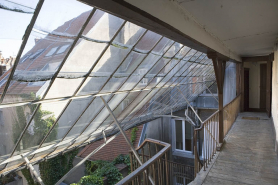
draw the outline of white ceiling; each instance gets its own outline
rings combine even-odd
[[[278,37],[278,0],[176,0],[183,9],[193,16],[195,20],[207,30],[211,34],[225,44],[227,48],[241,56],[253,56],[270,54],[273,50],[274,45]]]

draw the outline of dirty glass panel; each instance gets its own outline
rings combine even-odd
[[[94,100],[88,108],[77,121],[74,126],[67,135],[65,139],[67,139],[71,137],[77,137],[93,120],[96,116],[101,110],[104,106],[102,100],[98,97],[99,98],[94,98]],[[105,99],[106,97],[106,101],[112,96],[104,96]]]
[[[93,132],[98,129],[100,130],[104,130],[105,128],[105,126],[101,125],[104,119],[110,115],[109,112],[105,106],[102,110],[92,122],[90,125],[83,134],[86,135]],[[127,94],[125,93],[120,93],[122,94],[117,94],[112,97],[112,99],[107,102],[111,110],[114,110],[121,101],[125,98]],[[103,102],[102,104],[104,104]]]
[[[165,96],[169,92],[171,88],[167,89],[162,89],[158,90],[156,94],[152,98],[148,100],[148,105],[143,107],[139,110],[140,114],[141,115],[148,114],[146,113],[150,112],[150,110],[159,105],[161,104],[159,103]]]
[[[27,105],[23,106],[17,106],[5,108],[0,109],[0,128],[1,126],[0,133],[0,164],[3,160],[7,159],[13,150],[20,136],[30,119],[37,105]],[[26,132],[26,136],[21,140],[17,149],[17,151],[22,151],[30,147],[29,143],[27,142],[28,138],[32,137],[35,133],[34,124],[35,124],[34,120],[31,124],[30,128],[28,128]]]
[[[72,96],[78,87],[79,85],[83,80],[83,78],[71,79],[56,78],[54,82],[46,96],[46,99],[61,97]]]
[[[0,5],[1,5],[1,9],[17,13],[21,13],[21,15],[28,14],[33,14],[35,9],[38,2],[39,1],[33,0],[35,1],[27,1],[22,2],[21,0],[17,0],[9,1],[1,0]]]
[[[80,89],[78,95],[95,94],[97,94],[102,88],[105,83],[110,78],[108,77],[104,77],[100,76],[98,77],[88,77]]]
[[[176,74],[178,74],[179,70],[180,71],[182,63],[186,64],[185,63],[185,61],[180,61],[179,64],[172,68],[172,70],[162,79],[163,80],[158,83],[160,84],[157,84],[157,87],[162,87],[167,82]]]
[[[77,35],[80,30],[85,22],[90,13],[93,8],[83,3],[73,0],[68,0],[66,3],[62,1],[49,0],[45,0],[34,27],[35,30],[51,33],[51,34],[69,36]]]
[[[129,107],[131,103],[135,100],[140,93],[141,92],[132,92],[128,94],[123,100],[124,101],[121,101],[113,111],[114,114],[118,121],[120,122],[123,120],[119,119],[122,117],[123,113],[125,110],[125,109]],[[105,119],[105,120],[102,124],[107,127],[114,122],[112,117],[111,116],[110,114],[109,117]],[[107,129],[106,127],[105,130]]]
[[[130,48],[135,45],[135,44],[145,31],[146,29],[143,28],[132,23],[128,22],[127,22],[118,34],[116,38],[114,40],[112,44],[113,45],[116,47],[121,47],[125,49]]]
[[[58,124],[54,130],[53,129],[49,136],[50,138],[52,134],[54,132],[58,133],[56,135],[56,141],[60,141],[70,129],[77,120],[78,118],[91,102],[92,102],[93,98],[94,97],[89,97],[87,98],[79,99],[75,99],[71,101],[71,102],[67,108],[58,121]]]
[[[33,15],[33,13],[38,1],[34,0],[35,1],[29,1],[21,2],[20,0],[8,1],[1,0],[0,3],[1,26],[0,33],[1,37],[0,42],[0,48],[2,57],[6,59],[4,62],[5,67],[7,72],[13,65],[15,61],[15,58],[22,42],[22,39]],[[0,89],[0,92],[2,92],[2,89]]]
[[[161,37],[161,35],[159,35],[151,31],[147,31],[147,32],[136,45],[134,50],[140,53],[147,54],[145,53],[149,52],[158,41]]]
[[[95,40],[95,42],[107,42],[111,40],[112,38],[116,33],[124,21],[124,20],[108,13],[104,12],[100,10],[96,10],[96,11],[85,29],[83,35],[84,35],[89,38]]]
[[[136,94],[136,95],[132,101],[123,111],[118,117],[119,120],[124,121],[125,118],[129,115],[132,110],[134,110],[134,108],[138,106],[138,105],[149,92],[150,91],[141,91],[143,92],[139,92],[139,94]]]
[[[100,43],[89,41],[83,39],[79,39],[79,40],[63,66],[58,76],[58,77],[65,78],[69,79],[74,78],[82,77],[87,74],[89,70],[95,63],[107,45],[106,43]]]
[[[130,50],[129,48],[125,48],[118,46],[110,45],[112,46],[109,46],[105,53],[97,64],[94,68],[91,74],[92,77],[92,75],[105,76],[109,77],[119,66],[123,61],[129,52]]]
[[[169,58],[170,58],[176,55],[179,51],[183,45],[176,42],[175,42],[165,54],[164,57]]]
[[[101,93],[113,92],[117,92],[118,90],[127,79],[127,77],[115,76],[113,76],[106,84],[100,92]]]
[[[149,82],[152,78],[153,77],[159,73],[163,68],[166,65],[170,62],[170,59],[161,58],[157,63],[156,61],[156,63],[148,73],[148,70],[148,68],[145,73],[147,72],[146,76],[142,79],[140,81],[136,87],[134,88],[137,89],[141,89],[147,86]]]
[[[197,53],[192,56],[189,60],[190,61],[194,61],[195,62],[202,54],[203,53],[198,51]]]
[[[20,145],[17,149],[17,153],[21,151],[22,150],[28,150],[37,148],[52,126],[55,122],[57,118],[60,114],[62,110],[65,106],[67,102],[68,101],[63,101],[65,102],[45,103],[41,104],[41,106],[37,112],[34,116],[33,122],[29,125],[28,130],[23,136],[22,142],[23,141],[27,144],[25,145]],[[56,141],[59,130],[58,131],[59,126],[58,122],[54,128],[55,131],[51,133],[45,142],[51,142]]]
[[[140,101],[137,102],[137,106],[136,104],[130,112],[129,110],[129,115],[122,121],[128,121],[134,117],[138,116],[141,113],[137,111],[141,110],[143,108],[148,106],[148,103],[158,90],[159,89],[154,89],[146,95],[143,99],[141,97]],[[150,112],[149,114],[151,114]]]
[[[181,61],[179,60],[172,59],[166,66],[162,68],[158,74],[155,75],[158,77],[152,78],[148,78],[148,81],[151,81],[147,84],[149,85],[145,88],[150,88],[155,87],[159,82],[160,84],[160,81],[165,79],[166,77],[167,76],[171,76],[169,77],[173,76],[176,70],[174,69],[177,69],[177,64]],[[169,79],[170,78],[166,79],[169,80]],[[168,75],[167,74],[168,72]]]
[[[139,62],[139,66],[135,64],[135,65],[130,67],[132,67],[132,74],[123,85],[120,89],[120,91],[126,90],[130,90],[134,88],[140,82],[143,77],[148,71],[150,69],[151,69],[158,60],[161,57],[156,55],[150,54],[141,62]],[[142,84],[147,83],[145,79],[145,82],[141,82],[144,83]],[[137,66],[137,70],[136,68]],[[130,71],[129,73],[131,73]]]
[[[189,52],[188,51],[186,55],[183,59],[183,60],[188,61],[197,53],[197,51],[193,49],[192,48]]]
[[[157,56],[162,56],[171,46],[171,45],[175,42],[169,39],[164,37],[156,46],[152,51],[152,54],[159,55]]]
[[[23,54],[19,62],[14,74],[6,95],[3,102],[8,103],[22,101],[35,100],[33,99],[29,99],[25,96],[24,98],[21,97],[25,94],[33,93],[37,95],[35,98],[42,98],[44,91],[48,86],[50,84],[46,81],[50,80],[59,67],[61,62],[64,58],[67,52],[67,49],[64,53],[56,55],[55,51],[52,55],[47,55],[51,49],[56,48],[62,47],[65,45],[71,45],[73,41],[72,39],[62,38],[57,37],[59,36],[53,36],[46,34],[37,33],[32,30],[31,36],[26,44],[31,43],[32,47],[31,49],[27,47],[24,49],[25,54]],[[40,36],[40,39],[36,42],[32,44],[33,40],[35,36]],[[9,94],[17,94],[18,98],[10,98]],[[0,87],[3,91],[4,86]]]

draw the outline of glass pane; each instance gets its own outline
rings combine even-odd
[[[183,128],[182,124],[183,124],[181,120],[177,120],[175,121],[176,137],[176,149],[184,150],[183,149]]]
[[[56,78],[48,93],[47,94],[46,99],[61,97],[71,96],[75,94],[74,93],[83,80],[83,78],[71,79]]]
[[[152,51],[152,54],[158,55],[160,56],[164,54],[174,42],[175,41],[173,41],[169,39],[164,37],[156,46]]]
[[[83,35],[85,35],[85,36],[95,40],[97,42],[106,41],[110,41],[112,38],[116,33],[124,21],[124,20],[105,12],[101,11],[102,10],[97,10],[91,19],[89,23],[85,29]]]
[[[150,54],[142,61],[139,66],[135,64],[136,65],[131,68],[136,69],[136,70],[132,72],[132,76],[130,77],[129,78],[121,88],[120,90],[130,90],[134,88],[137,84],[140,86],[141,86],[140,82],[143,77],[148,71],[149,69],[153,67],[153,66],[157,61],[160,57],[152,54]],[[145,80],[144,82],[144,79],[142,83],[146,85],[147,81]],[[137,70],[136,68],[137,66]]]
[[[105,106],[102,110],[93,121],[83,134],[88,135],[86,134],[93,133],[96,129],[100,130],[104,130],[105,129],[105,125],[100,125],[102,124],[104,119],[108,117],[110,114],[106,107]],[[112,111],[113,110],[117,107],[117,105],[128,95],[125,93],[121,93],[123,94],[118,94],[114,95],[112,99],[111,100],[107,102]]]
[[[23,106],[18,106],[0,109],[0,128],[1,126],[0,133],[0,162],[1,162],[9,157],[9,156],[13,150],[20,136],[30,119],[37,105],[27,105]],[[16,149],[19,151],[23,150],[29,147],[29,144],[26,139],[26,135],[21,141],[18,148]],[[30,128],[27,129],[26,134],[30,137],[31,137],[34,131],[34,121],[30,123]]]
[[[142,53],[147,53],[158,41],[161,37],[161,36],[151,31],[147,31],[147,32],[141,39],[137,44],[135,48],[135,51]]]
[[[185,150],[190,151],[192,151],[192,127],[190,123],[186,122],[185,123]]]
[[[34,27],[36,30],[47,32],[58,35],[64,35],[68,36],[77,35],[88,16],[92,7],[80,2],[73,0],[67,0],[66,3],[62,1],[49,0],[45,0]]]
[[[29,150],[34,147],[35,149],[40,144],[52,126],[55,122],[57,118],[60,114],[67,102],[68,101],[63,101],[65,102],[51,103],[45,103],[41,104],[41,106],[34,116],[33,122],[29,125],[29,126],[27,130],[29,131],[24,134],[22,141],[22,145],[21,145],[17,148],[17,152],[19,152],[22,150],[28,149]],[[54,141],[57,139],[57,135],[58,131],[57,130],[59,123],[53,128],[57,131],[55,131],[51,133],[45,142],[49,142]]]
[[[85,39],[79,39],[79,40],[65,63],[62,68],[60,72],[59,77],[70,78],[74,78],[81,77],[88,73],[89,69],[93,66],[100,55],[104,49],[107,45],[106,43],[99,43],[83,40]]]
[[[128,48],[129,48],[135,44],[144,32],[146,29],[143,28],[132,23],[128,22],[127,22],[121,30],[115,39],[112,44],[113,45],[117,47],[121,47],[125,49]]]
[[[38,33],[32,31],[31,36],[26,44],[30,43],[34,47],[30,48],[26,47],[24,51],[25,53],[21,58],[17,67],[14,74],[13,79],[11,82],[6,95],[7,95],[4,99],[3,103],[14,102],[29,100],[33,100],[26,97],[22,98],[26,93],[32,93],[36,94],[36,98],[41,98],[50,83],[46,80],[50,80],[58,68],[61,62],[64,58],[67,52],[59,54],[55,53],[57,49],[66,45],[71,45],[73,41],[72,39],[60,38],[56,36],[47,35]],[[36,36],[40,36],[40,40],[36,42],[32,40]],[[16,94],[18,97],[11,98],[10,94]],[[51,56],[49,53],[52,52]],[[53,53],[53,48],[55,50]],[[2,85],[2,90],[4,87]]]
[[[75,125],[74,126],[70,131],[68,135],[65,137],[67,137],[66,139],[70,137],[75,137],[79,135],[95,118],[104,107],[104,105],[101,99],[99,98],[94,98],[94,100],[88,108],[82,115]],[[105,96],[103,97],[107,100],[106,101],[112,96]]]
[[[130,50],[130,49],[127,48],[117,47],[113,46],[109,46],[105,53],[97,64],[94,68],[91,75],[106,76],[110,76],[117,68],[123,61],[127,55]]]
[[[56,141],[60,141],[75,123],[80,115],[83,113],[90,102],[92,102],[93,97],[88,97],[90,98],[78,99],[72,100],[72,101],[67,108],[58,121],[58,123],[56,127],[51,133],[49,136],[54,132],[58,133],[57,134],[56,138],[48,138],[47,140],[48,142],[56,140]]]
[[[1,15],[0,32],[1,37],[0,42],[0,50],[2,54],[2,57],[10,60],[6,64],[6,70],[9,70],[11,66],[12,66],[18,51],[22,42],[22,39],[26,29],[29,24],[31,19],[33,15],[34,10],[38,1],[34,0],[35,1],[26,1],[22,2],[21,0],[5,1],[1,0],[0,5],[1,5],[0,14]],[[15,8],[19,11],[14,11]]]

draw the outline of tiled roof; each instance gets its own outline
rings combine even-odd
[[[123,136],[120,134],[112,141],[105,146],[99,151],[90,158],[90,160],[102,160],[111,161],[118,156],[118,155],[123,154],[125,155],[129,153],[130,149]],[[98,141],[86,146],[78,155],[79,156],[83,158],[84,158],[100,145],[103,143],[103,140],[99,140],[101,141]],[[138,129],[136,133],[136,139],[134,143],[134,147],[137,148],[140,138],[143,127],[143,125],[141,125],[137,127]],[[131,138],[131,131],[132,129],[125,131],[126,134],[128,138]]]

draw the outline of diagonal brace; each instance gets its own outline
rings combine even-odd
[[[201,123],[203,123],[203,122],[195,110],[191,105],[189,101],[187,99],[182,92],[178,86],[177,88],[180,92],[187,103],[195,114]]]
[[[120,124],[115,116],[113,112],[107,103],[101,95],[100,97],[102,100],[105,106],[109,112],[110,114],[113,118],[118,128],[126,141],[130,147],[132,151],[140,165],[142,165],[143,164],[138,154],[135,149],[126,135],[124,131],[120,125]],[[154,185],[154,182],[152,178],[147,174],[149,178],[149,179],[153,185]],[[145,173],[147,173],[146,170]]]
[[[30,171],[36,178],[38,182],[42,185],[44,185],[44,184],[41,178],[34,168],[32,164],[30,162],[26,156],[21,155],[21,156],[25,161],[27,165],[30,170]]]
[[[99,151],[99,150],[105,146],[110,142],[116,138],[116,136],[120,133],[117,133],[117,134],[113,136],[107,140],[105,140],[105,142],[94,150],[88,155],[83,159],[76,165],[67,173],[54,185],[60,185],[62,182],[64,180],[74,171],[79,167],[88,159],[93,155]]]

